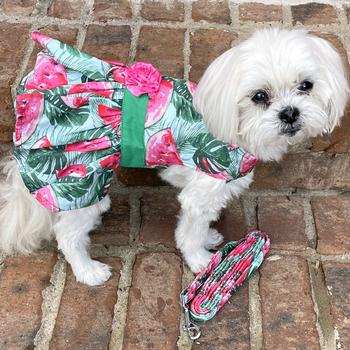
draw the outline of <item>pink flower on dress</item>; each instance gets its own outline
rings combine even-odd
[[[139,96],[147,92],[152,99],[159,89],[160,84],[161,80],[161,75],[157,69],[153,65],[142,62],[139,62],[134,64],[125,71],[125,85],[135,96]]]
[[[77,109],[84,105],[88,103],[89,99],[89,97],[87,96],[76,96],[78,97],[70,96],[61,96],[61,98],[67,106],[71,107],[69,108]]]

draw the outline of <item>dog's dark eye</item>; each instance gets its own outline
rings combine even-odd
[[[310,91],[313,87],[313,83],[307,80],[303,81],[298,87],[298,90],[305,92],[306,92]]]
[[[268,95],[265,91],[261,90],[260,90],[255,93],[256,94],[252,97],[252,101],[258,104],[262,103],[267,104],[269,100],[269,96]]]

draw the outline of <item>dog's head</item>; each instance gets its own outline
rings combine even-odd
[[[226,142],[236,143],[257,156],[261,160],[279,159],[287,149],[288,145],[300,142],[307,138],[332,131],[339,123],[344,111],[349,92],[349,88],[340,56],[334,48],[325,40],[307,33],[303,30],[283,30],[275,28],[257,31],[252,37],[221,55],[209,66],[199,83],[194,98],[194,104],[203,117],[211,132]]]

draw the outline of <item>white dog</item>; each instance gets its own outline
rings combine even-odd
[[[328,42],[301,30],[266,29],[256,32],[251,38],[221,55],[209,67],[200,81],[194,97],[194,105],[201,114],[207,127],[215,136],[223,141],[237,144],[261,161],[280,160],[290,145],[299,143],[307,138],[330,132],[338,125],[343,114],[349,93],[349,89],[340,56]],[[12,158],[5,162],[2,169],[6,179],[0,183],[0,249],[8,253],[18,252],[27,253],[39,247],[42,240],[56,236],[58,247],[71,265],[77,281],[90,285],[99,285],[110,277],[110,267],[90,258],[88,251],[89,243],[88,233],[101,222],[101,214],[110,208],[110,200],[107,196],[99,203],[86,208],[53,214],[40,205],[28,192],[17,169],[15,162]],[[161,178],[182,189],[178,197],[181,204],[181,213],[175,234],[177,246],[182,253],[186,262],[193,272],[198,272],[207,265],[213,254],[209,251],[223,241],[222,235],[210,227],[211,222],[218,219],[220,211],[233,196],[238,196],[249,186],[253,179],[252,173],[231,182],[214,178],[179,165],[172,165],[161,172]]]

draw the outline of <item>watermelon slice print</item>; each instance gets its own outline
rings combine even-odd
[[[151,137],[148,142],[146,148],[146,165],[151,166],[160,166],[173,165],[177,164],[180,165],[184,165],[180,157],[173,138],[170,127],[158,132]]]
[[[86,165],[84,164],[74,164],[63,169],[57,170],[56,171],[56,175],[58,179],[61,179],[66,177],[69,176],[80,178],[82,178],[86,176]]]
[[[59,210],[56,197],[54,192],[50,186],[51,185],[48,185],[36,191],[32,192],[32,194],[35,198],[37,200],[46,208],[52,212],[58,212]]]
[[[47,136],[44,136],[35,143],[32,147],[32,149],[47,148],[52,147],[52,145],[50,141]]]
[[[45,48],[49,42],[52,39],[45,35],[38,32],[32,32],[32,40],[38,43],[43,47]]]
[[[37,125],[42,114],[44,102],[44,96],[39,93],[33,93],[31,94],[21,94],[16,97],[16,116],[15,139],[15,145],[19,145],[26,141],[30,137],[34,131]]]
[[[84,105],[88,103],[89,99],[89,97],[87,96],[76,97],[72,96],[61,96],[62,99],[67,106],[74,109],[77,109]]]
[[[103,121],[105,125],[111,125],[111,127],[115,130],[119,127],[121,123],[121,119],[122,111],[118,109],[113,108],[100,104],[98,106],[98,114],[101,118]]]
[[[40,91],[47,90],[60,86],[68,84],[67,75],[66,71],[64,66],[56,62],[56,61],[53,57],[42,55],[38,55],[34,71],[34,74],[32,74],[25,85],[25,89],[28,90],[35,89]]]
[[[88,141],[82,141],[66,145],[64,152],[84,152],[95,151],[99,150],[106,149],[112,146],[110,140],[107,136],[103,136],[103,137]]]
[[[100,162],[99,164],[103,167],[108,168],[112,170],[115,170],[119,164],[120,162],[121,157],[120,152],[119,152],[112,154],[113,155],[107,157],[101,161]]]
[[[243,157],[240,166],[240,170],[243,176],[244,175],[245,175],[252,170],[255,165],[257,161],[255,157],[251,154],[250,153],[246,153]]]
[[[162,80],[160,84],[160,88],[154,98],[150,99],[148,103],[148,107],[145,122],[145,127],[148,127],[156,123],[160,119],[161,119],[165,112],[170,102],[173,90],[173,82],[164,80]]]
[[[187,87],[192,96],[193,96],[195,91],[197,87],[197,84],[193,82],[189,81],[187,83]]]
[[[101,96],[108,98],[112,98],[114,92],[111,83],[107,82],[88,82],[86,83],[76,84],[70,87],[68,91],[68,94],[82,93],[87,93],[89,92]]]

